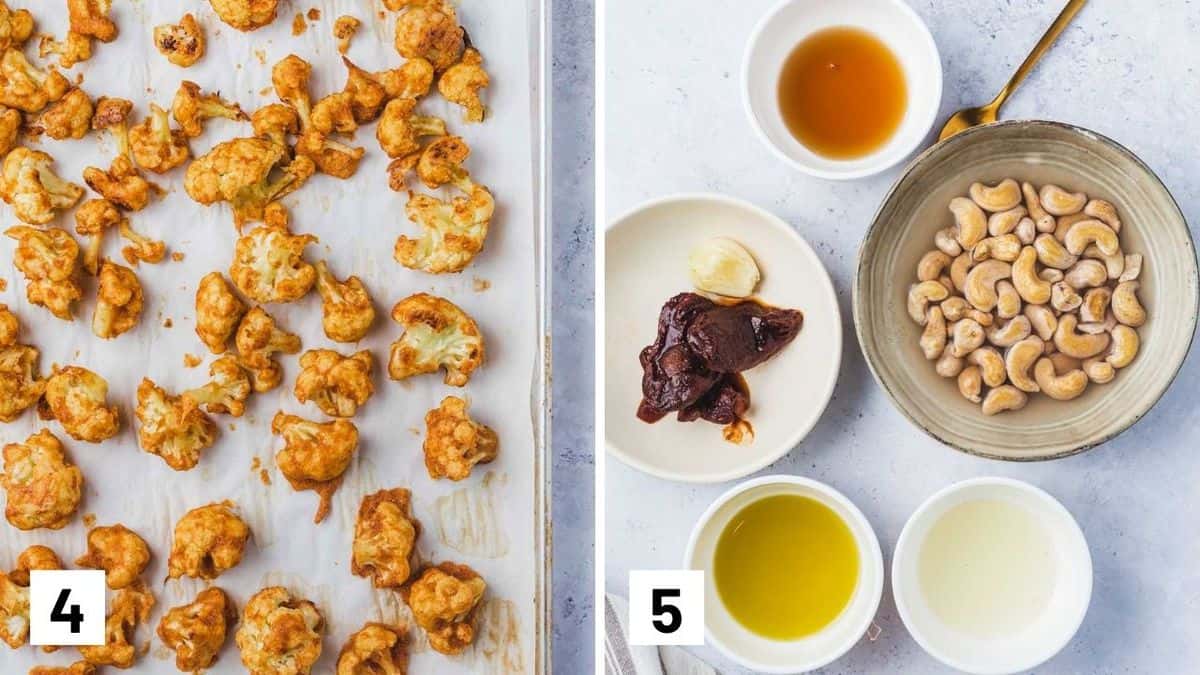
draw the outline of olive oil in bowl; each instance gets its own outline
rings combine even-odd
[[[797,494],[775,494],[755,501],[742,508],[723,529],[716,544],[712,572],[718,596],[734,619],[752,633],[775,640],[795,640],[818,632],[835,621],[850,602],[859,579],[859,552],[852,532],[840,516],[820,501]]]

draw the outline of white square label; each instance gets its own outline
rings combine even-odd
[[[106,596],[105,574],[103,570],[32,570],[30,574],[30,644],[56,646],[101,645],[105,643]]]
[[[632,645],[702,645],[704,641],[704,572],[700,570],[642,570],[630,572],[629,581],[630,595],[629,638]]]

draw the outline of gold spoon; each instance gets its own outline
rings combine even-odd
[[[944,140],[970,127],[995,122],[1000,107],[1033,69],[1039,60],[1055,41],[1081,8],[1086,4],[1087,0],[1069,0],[1064,8],[1008,82],[994,99],[986,105],[979,107],[962,109],[952,115],[941,131],[939,140]]]

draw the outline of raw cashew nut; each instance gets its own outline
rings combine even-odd
[[[958,197],[951,200],[949,210],[954,214],[957,228],[957,240],[964,250],[970,250],[987,234],[987,222],[986,217],[978,205],[970,199]]]
[[[975,403],[981,402],[982,380],[979,366],[968,366],[961,371],[957,378],[957,382],[960,393],[966,398]]]
[[[1078,256],[1071,254],[1052,234],[1041,234],[1035,239],[1034,246],[1037,252],[1038,259],[1042,264],[1048,267],[1065,270],[1074,265],[1078,261]]]
[[[1013,283],[1019,294],[1026,303],[1037,305],[1043,305],[1051,299],[1051,284],[1039,278],[1037,274],[1037,251],[1032,247],[1026,246],[1012,265],[1011,270]]]
[[[1107,287],[1091,288],[1084,294],[1079,313],[1081,322],[1087,323],[1101,322],[1105,320],[1112,294],[1111,290]]]
[[[953,283],[960,293],[965,289],[966,277],[968,272],[975,263],[970,253],[965,252],[955,258],[951,264],[950,271],[950,275]]]
[[[1084,213],[1080,213],[1072,214],[1060,217],[1057,220],[1056,226],[1053,232],[1056,238],[1060,241],[1065,241],[1066,234],[1076,223],[1092,219],[1092,218]]]
[[[1102,199],[1092,199],[1086,205],[1084,209],[1084,213],[1105,223],[1115,232],[1119,233],[1121,228],[1121,222],[1118,216],[1115,206],[1111,203]]]
[[[970,353],[983,344],[985,337],[985,330],[980,324],[972,319],[966,318],[954,323],[952,330],[952,343],[950,349],[953,355],[960,358],[966,357]]]
[[[1014,180],[1010,178],[1003,180],[994,186],[990,187],[980,182],[973,183],[969,189],[969,194],[972,200],[983,209],[994,213],[1008,210],[1020,205],[1022,194],[1019,184]]]
[[[1043,341],[1051,341],[1057,327],[1058,321],[1057,317],[1052,310],[1043,305],[1026,304],[1022,313],[1029,319],[1033,332],[1039,336]]]
[[[1135,253],[1125,255],[1123,269],[1116,279],[1120,282],[1124,282],[1136,280],[1140,276],[1143,260],[1143,255]],[[1110,270],[1110,278],[1112,276]]]
[[[1110,352],[1106,359],[1107,363],[1116,369],[1124,368],[1132,362],[1138,353],[1140,345],[1140,339],[1137,331],[1127,325],[1118,325],[1111,330],[1112,344]]]
[[[1083,366],[1081,360],[1066,355],[1060,352],[1055,351],[1048,354],[1047,358],[1053,363],[1056,373],[1060,375],[1065,374],[1073,370],[1079,369]],[[1053,346],[1052,342],[1047,345]]]
[[[1055,218],[1043,209],[1036,189],[1031,183],[1025,182],[1022,185],[1022,191],[1028,212],[1035,224],[1037,231],[1042,232],[1049,232],[1054,230],[1056,226]]]
[[[1042,186],[1039,196],[1041,207],[1052,215],[1061,216],[1073,214],[1083,210],[1088,200],[1087,195],[1083,192],[1071,193],[1058,186],[1051,184]]]
[[[1098,220],[1087,220],[1076,223],[1068,230],[1064,239],[1064,243],[1069,252],[1080,255],[1093,241],[1103,255],[1116,255],[1119,251],[1119,240],[1116,234],[1109,226]]]
[[[988,232],[991,237],[1000,236],[1012,233],[1018,224],[1028,213],[1025,207],[1018,206],[1008,210],[995,213],[988,217]]]
[[[1054,308],[1060,312],[1071,312],[1078,308],[1082,303],[1082,298],[1077,291],[1064,281],[1060,281],[1053,284],[1050,303]]]
[[[963,250],[956,237],[954,228],[945,228],[935,233],[934,241],[937,248],[951,257],[955,257],[962,253]]]
[[[1101,261],[1104,265],[1109,279],[1116,279],[1124,274],[1126,263],[1126,256],[1118,249],[1117,253],[1113,255],[1107,255],[1101,252],[1095,244],[1091,244],[1083,251],[1083,257],[1094,260]]]
[[[1005,356],[1006,373],[1011,384],[1022,391],[1033,393],[1039,391],[1039,384],[1029,375],[1035,362],[1044,355],[1044,344],[1041,339],[1034,336],[1030,336],[1013,344],[1008,350]]]
[[[979,263],[967,274],[965,282],[964,295],[971,304],[981,311],[991,311],[997,303],[996,283],[1000,280],[1010,278],[1012,273],[1012,267],[1008,263],[998,260],[990,259]]]
[[[918,281],[924,281],[935,280],[940,277],[944,269],[950,265],[952,258],[941,250],[932,250],[923,255],[918,263],[917,270]]]
[[[1041,391],[1053,399],[1063,401],[1071,400],[1081,395],[1088,385],[1089,379],[1085,372],[1081,369],[1071,370],[1060,376],[1050,358],[1040,358],[1034,366],[1034,376],[1037,384]]]
[[[945,350],[935,366],[935,372],[941,376],[947,378],[955,377],[960,373],[964,366],[964,360],[953,355],[951,350]]]
[[[907,308],[911,318],[920,325],[925,325],[927,321],[927,307],[930,302],[939,302],[949,297],[949,291],[939,281],[931,280],[913,284],[910,288],[908,296]]]
[[[1081,359],[1087,359],[1101,353],[1108,347],[1110,340],[1108,333],[1093,334],[1080,333],[1076,330],[1078,321],[1076,316],[1072,314],[1067,314],[1059,317],[1059,323],[1054,336],[1054,341],[1058,350],[1070,356]]]
[[[1113,292],[1111,300],[1112,311],[1117,321],[1127,326],[1139,327],[1145,323],[1147,315],[1137,296],[1140,285],[1139,281],[1134,280],[1118,283]]]
[[[1082,322],[1078,324],[1077,329],[1078,332],[1092,335],[1105,333],[1109,333],[1118,323],[1110,310],[1099,322]]]
[[[969,303],[967,303],[966,299],[960,296],[952,296],[944,300],[940,305],[944,318],[948,321],[954,322],[960,320],[965,314],[969,307]]]
[[[1096,288],[1104,285],[1108,279],[1108,273],[1105,267],[1101,262],[1091,259],[1085,259],[1078,262],[1067,271],[1064,281],[1074,289]]]
[[[1115,377],[1116,372],[1114,367],[1105,360],[1098,357],[1093,357],[1082,362],[1082,368],[1092,382],[1099,384],[1105,384],[1112,381]]]
[[[950,276],[943,274],[937,280],[947,289],[949,293],[954,294],[957,290]]]
[[[983,414],[991,416],[1005,411],[1022,409],[1029,399],[1026,393],[1010,385],[1003,385],[990,390],[985,398],[981,408]]]
[[[1021,312],[1022,306],[1022,301],[1020,295],[1009,280],[1002,280],[997,283],[996,289],[997,291],[997,298],[996,313],[999,318],[1004,319],[1008,319],[1014,317]]]
[[[986,238],[980,241],[971,251],[972,258],[977,262],[991,258],[1008,262],[1014,261],[1019,254],[1022,246],[1020,241],[1014,233]]]
[[[979,369],[984,383],[990,387],[999,386],[1005,382],[1007,375],[1005,360],[995,348],[988,346],[981,346],[966,357],[967,363]]]
[[[972,307],[969,307],[964,313],[965,318],[971,319],[975,321],[985,328],[993,325],[994,319],[993,314],[987,312],[983,312]]]
[[[1016,315],[1005,324],[998,324],[987,330],[987,341],[998,347],[1009,347],[1031,335],[1032,327],[1028,318],[1023,315]]]
[[[1051,284],[1057,283],[1063,280],[1065,276],[1064,271],[1053,268],[1044,268],[1037,273],[1039,278]]]
[[[1028,246],[1034,242],[1038,231],[1034,222],[1031,218],[1025,217],[1019,221],[1014,231],[1021,243]]]
[[[927,360],[935,360],[941,356],[947,341],[947,327],[942,310],[939,306],[932,306],[927,313],[927,322],[919,342],[921,348]]]

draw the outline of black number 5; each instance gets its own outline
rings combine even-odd
[[[70,633],[75,634],[80,633],[83,616],[79,604],[71,604],[69,613],[64,612],[65,606],[70,594],[70,589],[64,588],[60,592],[52,610],[50,616],[51,621],[56,622],[70,622]]]
[[[661,634],[670,634],[676,632],[682,625],[682,615],[679,608],[666,602],[667,598],[678,598],[682,594],[679,589],[657,589],[652,589],[652,624]],[[665,619],[657,618],[666,615]]]

